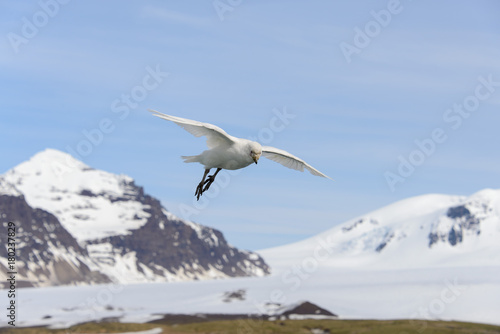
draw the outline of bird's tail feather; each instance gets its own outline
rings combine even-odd
[[[195,156],[181,156],[182,160],[183,158],[185,163],[199,162],[199,156],[197,155]]]

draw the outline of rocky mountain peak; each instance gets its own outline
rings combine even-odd
[[[260,276],[268,274],[270,269],[261,257],[255,253],[240,250],[228,244],[220,231],[180,219],[167,211],[158,200],[149,195],[128,176],[115,174],[92,168],[66,153],[48,148],[0,176],[0,194],[22,197],[28,207],[34,210],[39,209],[51,214],[60,226],[50,242],[54,245],[58,239],[73,240],[78,247],[72,247],[79,260],[114,282],[127,283],[154,281],[171,281],[242,276]],[[12,207],[14,202],[5,196],[4,200],[5,220],[17,220],[21,226],[37,230],[37,225],[45,223],[40,219],[34,218],[30,219],[18,212],[20,207]],[[27,281],[31,277],[33,285],[48,284],[65,281],[47,279],[42,283],[32,279],[37,274],[26,272]],[[29,261],[36,261],[35,253],[24,258],[27,268],[34,267]],[[46,264],[55,261],[55,254],[48,252]],[[50,240],[40,239],[42,243]]]

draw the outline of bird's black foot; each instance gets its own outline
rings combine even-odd
[[[211,185],[215,180],[215,178],[218,173],[221,169],[222,168],[218,168],[214,174],[207,177],[206,175],[207,175],[209,170],[206,170],[205,174],[202,180],[198,185],[195,192],[195,196],[196,196],[198,201],[200,197],[201,197],[203,193],[209,189]]]
[[[197,198],[198,201],[200,197],[204,191],[203,189],[205,182],[206,177],[210,170],[211,169],[205,169],[205,171],[203,177],[201,181],[198,185],[195,191],[195,195]]]
[[[203,188],[204,184],[203,182],[200,182],[196,189],[195,194],[195,195],[197,198],[198,201],[203,192]]]
[[[215,175],[212,175],[208,176],[204,183],[204,187],[202,191],[203,192],[207,191],[211,185],[215,180]]]
[[[204,181],[200,182],[197,187],[195,193],[196,198],[197,196],[197,201],[201,197],[204,192],[208,190],[213,182],[214,182],[215,178],[213,175],[211,175]]]
[[[198,201],[204,192],[208,190],[213,182],[214,182],[215,178],[212,174],[211,176],[208,176],[206,180],[199,183],[197,187],[195,193],[195,197],[196,195]]]

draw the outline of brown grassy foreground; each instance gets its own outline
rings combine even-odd
[[[88,323],[74,326],[68,329],[52,330],[45,328],[22,328],[10,329],[4,328],[0,329],[0,333],[38,334],[69,333],[75,334],[108,333],[118,333],[142,331],[160,327],[165,334],[197,333],[210,333],[225,334],[233,333],[242,334],[291,333],[295,334],[306,333],[348,333],[399,334],[422,333],[426,334],[467,333],[500,333],[500,327],[496,326],[481,324],[458,322],[432,321],[398,320],[381,321],[371,320],[288,320],[282,321],[252,320],[231,320],[227,321],[216,321],[185,324],[134,324],[112,323]]]

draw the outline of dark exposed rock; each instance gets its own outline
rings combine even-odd
[[[430,247],[434,244],[438,242],[440,239],[438,234],[434,232],[435,233],[431,232],[428,236],[429,240],[429,247]]]
[[[81,259],[89,258],[86,250],[79,245],[72,235],[67,232],[55,216],[43,210],[31,208],[26,202],[23,196],[0,195],[0,221],[2,229],[7,231],[8,222],[14,222],[16,229],[16,268],[20,281],[25,281],[18,287],[34,285],[26,278],[30,272],[37,277],[44,277],[47,285],[54,285],[84,283],[106,283],[111,281],[106,275],[91,270]],[[0,245],[7,245],[7,233],[0,233]],[[0,247],[0,257],[7,257],[7,247]],[[6,273],[8,269],[0,265],[0,272]],[[69,257],[65,257],[68,253],[76,263],[69,261]]]
[[[281,316],[285,316],[288,317],[291,315],[320,315],[333,317],[337,317],[337,315],[308,301],[305,301],[294,307],[282,313],[281,312]]]
[[[383,241],[376,247],[375,251],[380,252],[385,248],[394,237],[394,233],[387,233],[385,236]]]
[[[447,214],[448,217],[454,219],[465,217],[467,218],[471,215],[469,210],[464,206],[466,205],[459,205],[461,206],[452,207],[448,209]]]
[[[385,242],[380,243],[376,248],[375,250],[376,252],[380,252],[386,247],[387,243],[388,242],[383,241]]]
[[[222,300],[227,303],[234,301],[242,301],[246,299],[246,290],[244,289],[237,289],[239,290],[225,292]]]
[[[165,214],[159,201],[148,195],[143,195],[142,202],[150,207],[145,211],[150,214],[145,224],[127,235],[113,236],[95,241],[91,243],[109,243],[124,254],[134,250],[138,261],[153,271],[159,272],[158,266],[172,273],[180,271],[189,276],[196,277],[213,268],[230,277],[247,276],[254,276],[257,269],[266,274],[270,273],[269,267],[261,257],[254,253],[239,250],[228,244],[221,232],[211,228],[199,225],[198,232],[189,225],[179,220],[169,219]]]
[[[431,247],[435,244],[441,241],[444,242],[448,242],[452,247],[463,242],[466,233],[472,233],[478,235],[480,234],[480,229],[481,217],[473,214],[468,206],[473,205],[477,205],[479,204],[470,203],[449,208],[446,213],[446,217],[453,221],[451,228],[445,233],[435,231],[431,231],[428,236],[429,242],[429,247]],[[479,207],[482,211],[487,212],[489,209],[487,205],[483,203]],[[436,225],[437,227],[439,224],[439,220]]]
[[[98,196],[97,195],[93,193],[89,190],[87,189],[83,189],[80,193],[81,196],[94,197]]]
[[[462,230],[461,229],[457,231],[456,232],[455,228],[451,228],[451,229],[448,236],[448,240],[451,245],[454,246],[458,243],[462,242],[463,238]]]
[[[237,320],[242,320],[238,323],[242,327],[236,332],[261,333],[263,328],[259,326],[265,319],[266,321],[280,319],[291,318],[298,315],[304,318],[314,318],[320,316],[331,319],[339,318],[337,315],[327,310],[307,301],[305,301],[291,308],[283,305],[287,310],[281,313],[275,314],[259,314],[255,313],[245,314],[228,314],[208,313],[186,314],[156,314],[162,316],[162,318],[150,321],[149,323],[173,325],[178,324],[185,324],[214,321]]]
[[[351,226],[343,227],[342,229],[343,233],[348,232],[354,229],[358,226],[360,225],[368,222],[373,225],[377,225],[380,223],[376,220],[371,218],[362,218],[349,225]]]

